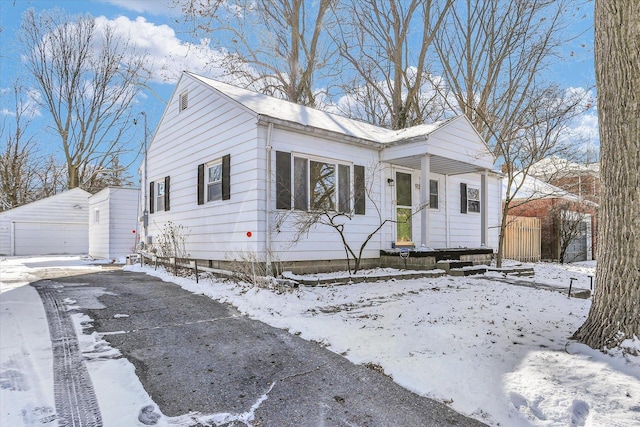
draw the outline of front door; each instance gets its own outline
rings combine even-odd
[[[396,172],[396,231],[396,245],[413,245],[412,232],[412,179],[410,173]]]

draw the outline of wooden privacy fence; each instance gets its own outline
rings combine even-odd
[[[541,260],[541,234],[540,219],[536,218],[512,216],[507,216],[507,226],[505,232],[505,248],[503,257],[523,262],[537,262]]]

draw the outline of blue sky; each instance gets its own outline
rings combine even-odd
[[[16,77],[25,74],[15,42],[15,34],[20,25],[22,13],[30,7],[40,10],[58,7],[71,14],[89,13],[96,18],[112,22],[122,34],[130,35],[133,44],[144,48],[148,53],[149,61],[153,69],[151,84],[152,91],[146,91],[139,97],[136,108],[147,113],[149,129],[155,129],[180,73],[184,70],[215,78],[216,70],[211,61],[218,53],[205,42],[193,39],[180,23],[181,16],[178,10],[172,7],[173,0],[0,0],[0,85],[0,91],[9,88]],[[582,88],[592,85],[594,81],[593,60],[593,37],[591,29],[593,3],[587,1],[578,16],[568,17],[573,20],[576,30],[585,32],[579,39],[569,42],[554,66],[550,77],[557,80],[562,86]],[[583,115],[575,123],[575,130],[588,139],[598,144],[596,108]],[[56,138],[42,128],[43,119],[48,113],[43,111],[40,120],[34,120],[33,128],[38,131],[39,139],[52,139]],[[4,95],[0,105],[0,116],[12,113],[6,106],[7,99]],[[134,139],[142,140],[144,134],[142,127],[135,127]]]

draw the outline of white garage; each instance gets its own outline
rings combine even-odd
[[[89,245],[88,228],[89,213],[88,204],[90,193],[77,188],[47,198],[0,213],[0,254],[14,256],[37,255],[70,254],[87,254]]]
[[[112,259],[120,259],[134,252],[138,241],[138,211],[140,191],[138,188],[107,187],[89,198],[89,255],[95,258]]]

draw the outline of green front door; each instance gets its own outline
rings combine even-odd
[[[408,245],[413,243],[412,234],[412,199],[411,174],[399,172],[396,172],[396,230],[396,245]]]

